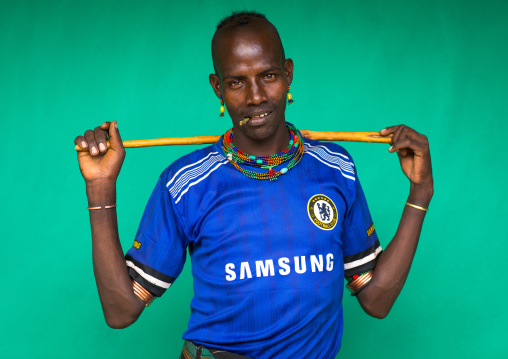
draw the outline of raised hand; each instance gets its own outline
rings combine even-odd
[[[88,151],[78,151],[77,153],[80,170],[86,182],[90,183],[103,180],[108,181],[116,181],[125,157],[125,152],[119,132],[116,121],[111,122],[106,122],[92,130],[87,130],[83,136],[77,136],[73,142],[83,149],[88,149]],[[107,138],[109,134],[111,148],[107,149]]]
[[[116,208],[116,181],[125,157],[125,152],[117,126],[116,121],[104,123],[93,130],[86,131],[83,136],[77,136],[74,141],[75,145],[88,151],[77,151],[80,170],[85,180],[92,235],[93,266],[98,290],[106,321],[111,328],[122,328],[128,326],[136,320],[144,309],[144,303],[134,294],[131,279],[128,273],[123,251],[119,239]],[[107,139],[109,135],[111,149],[107,149]]]
[[[400,162],[402,170],[411,182],[410,191],[395,235],[378,259],[371,282],[358,296],[358,300],[367,313],[379,318],[386,317],[403,287],[409,272],[416,250],[425,216],[427,212],[433,193],[433,186],[432,169],[428,141],[427,137],[404,125],[398,125],[385,128],[379,132],[382,137],[392,134],[392,146],[388,149],[391,153],[396,152]]]
[[[400,162],[403,173],[408,177],[412,185],[430,190],[433,188],[433,182],[431,161],[428,140],[426,136],[419,133],[413,129],[404,125],[397,125],[388,127],[380,131],[380,135],[385,136],[393,133],[392,141],[392,145],[389,149],[390,152],[396,152]]]

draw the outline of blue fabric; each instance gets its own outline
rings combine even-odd
[[[139,249],[132,247],[127,254],[130,272],[146,289],[159,296],[182,271],[188,247],[191,260],[195,295],[191,303],[191,315],[188,328],[182,338],[212,349],[222,349],[254,358],[301,357],[334,358],[340,348],[343,329],[342,301],[344,285],[344,257],[363,252],[372,256],[378,243],[376,233],[368,232],[372,222],[352,159],[341,146],[304,139],[306,152],[299,164],[275,181],[249,179],[227,162],[219,143],[196,151],[177,160],[163,172],[146,207],[136,238],[140,245]],[[313,222],[310,215],[313,210],[316,217],[328,226],[334,218],[337,224],[331,229],[323,229]],[[330,202],[319,200],[309,211],[309,200],[316,195],[325,196]],[[365,267],[365,262],[355,257],[350,266]],[[376,264],[374,258],[366,263],[372,267]]]

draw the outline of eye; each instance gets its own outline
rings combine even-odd
[[[232,80],[229,82],[229,86],[234,88],[235,87],[239,87],[241,85],[241,81],[237,80]]]
[[[268,80],[272,80],[276,78],[276,74],[272,73],[268,73],[270,74],[267,74],[263,77]]]

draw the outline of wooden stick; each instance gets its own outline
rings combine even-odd
[[[317,131],[311,131],[301,130],[302,137],[314,140],[325,141],[344,141],[357,142],[380,143],[391,143],[391,136],[382,136],[377,132],[339,132]]]
[[[391,143],[391,136],[380,136],[378,132],[340,132],[314,131],[302,130],[301,133],[303,137],[314,140],[325,141],[347,141],[358,142],[381,143]],[[220,135],[214,136],[202,136],[186,137],[166,138],[139,140],[122,141],[125,148],[133,148],[157,146],[183,145],[212,144],[216,142],[220,139]],[[88,151],[88,149],[83,150],[79,146],[75,146],[76,151]],[[107,140],[107,147],[110,148],[110,142]]]

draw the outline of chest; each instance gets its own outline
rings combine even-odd
[[[344,191],[329,173],[309,173],[308,167],[300,166],[275,181],[265,181],[246,178],[235,169],[229,169],[222,181],[206,189],[200,199],[198,210],[191,220],[194,237],[190,247],[191,256],[199,258],[199,263],[213,272],[218,267],[219,275],[224,274],[224,269],[227,264],[237,269],[236,276],[240,277],[242,266],[245,276],[250,273],[254,276],[265,273],[277,272],[286,273],[289,265],[291,272],[306,270],[310,271],[324,271],[332,266],[333,258],[342,258],[342,242],[343,220],[348,208]]]

